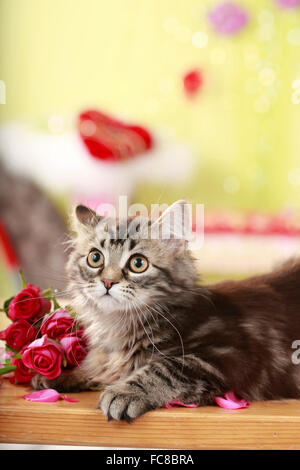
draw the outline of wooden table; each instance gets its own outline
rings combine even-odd
[[[85,392],[78,394],[68,394],[68,396],[78,398],[77,404],[64,401],[53,403],[35,403],[24,400],[22,396],[30,391],[28,387],[10,385],[6,379],[1,379],[0,396],[0,442],[30,444],[80,445],[88,446],[179,449],[300,449],[300,401],[292,400],[281,402],[255,402],[247,409],[231,411],[215,407],[204,407],[195,409],[179,408],[170,410],[162,409],[150,412],[130,424],[123,422],[109,422],[97,407],[99,392]]]

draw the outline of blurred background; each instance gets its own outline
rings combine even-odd
[[[204,279],[213,280],[229,276],[238,277],[262,271],[300,251],[300,205],[300,0],[237,0],[230,2],[215,0],[129,0],[0,0],[0,252],[0,298],[14,294],[16,287],[16,271],[22,266],[27,281],[46,287],[52,285],[64,289],[63,269],[67,254],[64,250],[70,209],[78,201],[94,206],[102,202],[115,202],[119,195],[128,195],[130,202],[153,203],[170,203],[182,197],[205,205],[205,242],[197,256]]]

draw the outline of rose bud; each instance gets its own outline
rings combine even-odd
[[[51,313],[46,315],[43,319],[41,327],[41,331],[42,335],[47,334],[48,338],[56,339],[60,339],[70,333],[76,328],[77,322],[66,310],[60,309],[53,314]]]
[[[42,316],[47,313],[51,310],[51,302],[42,295],[39,287],[28,284],[26,288],[19,292],[9,304],[8,313],[9,318],[13,321],[19,319],[23,319],[28,320],[32,322],[38,319]]]
[[[33,369],[37,372],[46,377],[50,379],[53,379],[57,377],[61,374],[61,367],[63,356],[63,350],[60,344],[53,340],[47,338],[47,334],[42,337],[34,341],[26,347],[23,353],[22,358],[24,364],[29,368]]]
[[[26,345],[32,342],[35,338],[36,332],[30,323],[25,320],[17,320],[11,324],[4,330],[0,332],[0,339],[5,341],[8,346],[13,349],[18,351],[22,349]]]
[[[68,364],[72,366],[77,366],[85,357],[87,353],[86,344],[84,340],[82,339],[81,334],[77,337],[75,331],[73,334],[66,336],[61,339],[61,344],[64,350],[67,361]]]

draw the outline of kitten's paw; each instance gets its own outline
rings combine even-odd
[[[138,417],[150,410],[156,408],[150,402],[145,394],[140,393],[125,383],[124,385],[112,385],[105,388],[100,397],[99,406],[110,421],[111,419],[118,420],[125,420],[129,422],[133,419]]]
[[[32,388],[36,390],[40,390],[50,388],[55,388],[52,386],[50,386],[50,380],[43,376],[39,374],[37,374],[32,378],[31,383]]]
[[[62,375],[56,378],[51,380],[37,373],[31,380],[31,386],[36,390],[48,389],[49,388],[54,389],[58,392],[62,393],[63,392],[70,392],[77,393],[82,390],[78,383],[74,383],[70,377]]]

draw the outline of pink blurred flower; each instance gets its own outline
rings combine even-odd
[[[245,27],[248,21],[248,16],[245,10],[239,5],[234,3],[229,2],[225,2],[218,5],[209,13],[208,17],[210,21],[216,32],[225,35],[231,35],[235,34]]]
[[[0,365],[6,361],[6,360],[11,358],[14,354],[12,351],[6,351],[4,347],[1,347],[0,350]],[[0,334],[2,333],[4,332],[0,332]],[[0,335],[0,339],[2,339],[1,337]]]
[[[291,9],[295,8],[300,5],[300,0],[276,0],[276,3],[281,7],[287,9]]]

